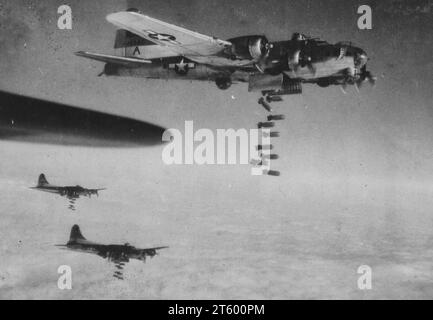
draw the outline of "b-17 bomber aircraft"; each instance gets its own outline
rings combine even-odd
[[[47,180],[44,174],[40,174],[36,188],[35,186],[30,188],[33,189],[58,194],[62,196],[66,196],[69,199],[76,199],[82,196],[88,196],[89,198],[93,195],[99,195],[99,191],[105,190],[105,188],[93,189],[87,189],[80,186],[79,185],[75,186],[58,186],[50,184]]]
[[[119,279],[123,279],[122,271],[125,264],[131,259],[139,260],[145,262],[147,256],[152,257],[158,254],[158,250],[169,248],[166,246],[142,249],[136,248],[127,243],[123,245],[112,244],[106,245],[86,240],[82,234],[78,225],[74,225],[71,230],[70,238],[66,245],[56,245],[56,246],[75,251],[95,254],[111,262],[115,263],[117,269],[113,276]]]
[[[281,101],[277,96],[302,93],[302,83],[313,83],[325,88],[331,85],[354,85],[358,87],[367,81],[374,85],[376,79],[367,69],[368,56],[365,51],[347,42],[332,44],[322,40],[295,33],[290,40],[271,42],[263,35],[252,35],[223,40],[202,34],[149,17],[134,9],[107,15],[107,20],[118,27],[114,48],[121,51],[121,55],[111,55],[81,51],[76,53],[76,55],[107,63],[102,74],[109,76],[126,76],[156,79],[178,79],[214,81],[219,89],[228,89],[232,83],[246,82],[249,86],[249,91],[261,91],[268,102]]]

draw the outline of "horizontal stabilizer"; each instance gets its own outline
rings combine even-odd
[[[128,67],[137,67],[141,66],[145,64],[151,64],[152,62],[153,61],[138,58],[130,57],[124,57],[109,55],[95,53],[80,51],[75,53],[75,55],[82,57],[88,58],[94,60],[112,64],[122,65]]]
[[[146,249],[147,250],[159,250],[169,248],[168,246],[160,246],[162,247],[157,247]]]

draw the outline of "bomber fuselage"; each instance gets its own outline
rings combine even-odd
[[[109,76],[120,76],[156,79],[176,79],[210,81],[217,81],[221,79],[228,79],[232,82],[249,82],[251,75],[263,74],[272,76],[285,74],[292,80],[307,83],[316,83],[322,86],[333,84],[341,84],[351,78],[355,79],[368,60],[366,53],[361,49],[353,46],[349,43],[330,44],[324,41],[312,39],[303,41],[295,40],[272,42],[267,46],[266,61],[262,66],[252,65],[241,68],[222,68],[196,63],[183,57],[168,57],[152,60],[152,63],[138,67],[132,67],[106,63],[104,73]],[[146,59],[148,50],[155,50],[150,46],[146,45],[119,49],[123,55]],[[226,89],[224,85],[219,88]]]

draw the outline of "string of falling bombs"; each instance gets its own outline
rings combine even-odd
[[[260,159],[256,161],[251,161],[254,166],[262,167],[267,166],[269,161],[279,159],[279,155],[271,153],[273,149],[273,144],[267,145],[258,145],[256,150],[260,152]],[[280,102],[284,100],[280,96],[276,95],[271,95],[267,94],[259,98],[258,103],[264,107],[269,113],[272,113],[272,109],[270,104],[274,102]],[[258,129],[271,129],[275,127],[275,121],[280,121],[285,119],[285,115],[275,115],[269,114],[265,122],[258,122]],[[263,172],[264,175],[273,176],[279,176],[282,174],[278,171],[274,170],[268,170],[264,169]],[[278,131],[271,131],[269,134],[269,138],[277,138],[280,136]]]
[[[68,209],[71,209],[69,210],[75,211],[76,209],[75,205],[76,199],[77,198],[69,198],[69,204]]]
[[[120,263],[116,263],[115,266],[117,270],[114,271],[113,276],[115,278],[119,280],[124,280],[124,276],[123,272],[125,264],[124,262],[118,262]]]

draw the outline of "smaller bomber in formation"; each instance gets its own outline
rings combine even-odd
[[[78,185],[76,186],[58,186],[50,184],[47,180],[44,174],[40,174],[38,181],[37,187],[30,187],[33,189],[58,194],[62,196],[66,196],[69,199],[76,199],[82,196],[88,196],[89,198],[93,195],[99,195],[98,192],[106,189],[104,188],[94,189],[90,189],[84,188]]]
[[[115,263],[117,270],[113,275],[115,277],[123,280],[122,270],[125,264],[131,259],[139,260],[145,262],[147,256],[153,257],[159,253],[157,251],[169,247],[165,246],[142,249],[136,248],[127,243],[123,245],[111,244],[107,245],[101,244],[87,240],[82,234],[78,225],[74,225],[71,230],[70,238],[66,245],[58,245],[56,246],[75,251],[95,254],[107,260]]]

